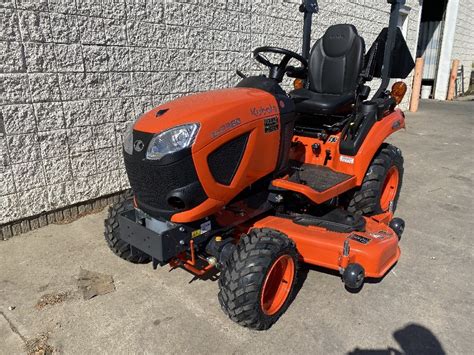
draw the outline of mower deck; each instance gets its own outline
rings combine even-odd
[[[376,216],[371,218],[364,217],[366,221],[365,232],[357,231],[346,233],[333,232],[321,227],[296,224],[287,218],[269,216],[255,223],[254,228],[269,228],[278,230],[286,235],[295,242],[297,250],[304,262],[338,271],[346,268],[348,264],[358,263],[364,267],[366,277],[375,278],[382,278],[397,261],[400,255],[400,250],[398,246],[398,237],[396,233]],[[344,246],[348,241],[350,249],[344,256]]]

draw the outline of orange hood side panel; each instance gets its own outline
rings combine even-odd
[[[192,155],[198,177],[208,198],[206,202],[190,210],[173,215],[172,221],[183,223],[198,219],[216,212],[243,190],[259,179],[273,172],[276,167],[279,152],[281,123],[278,104],[274,96],[262,90],[247,88],[235,88],[208,92],[189,96],[161,105],[143,116],[136,122],[134,129],[140,131],[151,133],[157,133],[181,125],[189,123],[200,123],[200,128],[192,148]],[[231,184],[227,186],[216,182],[209,168],[208,159],[209,155],[224,144],[244,134],[248,134],[247,144]],[[278,122],[278,129],[266,130],[265,125],[265,119],[276,118]],[[156,113],[161,110],[168,110],[157,118]]]
[[[279,114],[278,106],[274,96],[262,90],[249,88],[233,88],[213,91],[186,96],[161,105],[146,113],[138,119],[134,126],[135,130],[151,133],[158,133],[177,126],[192,123],[197,123],[201,126],[193,146],[193,153],[199,150],[217,138],[230,131],[235,127],[247,124],[263,117]],[[162,110],[168,110],[162,115],[156,118],[156,113]]]

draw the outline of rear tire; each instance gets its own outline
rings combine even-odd
[[[133,203],[132,198],[128,198],[123,201],[116,203],[109,208],[108,217],[104,222],[105,228],[104,236],[109,248],[118,256],[123,259],[132,263],[141,264],[150,262],[151,260],[150,256],[135,248],[132,250],[131,245],[127,243],[120,238],[118,218],[118,214],[131,208]]]
[[[263,330],[270,328],[288,308],[294,296],[295,287],[297,276],[298,259],[294,242],[285,235],[277,231],[269,229],[254,229],[249,234],[242,237],[236,249],[225,265],[219,279],[219,290],[218,298],[224,312],[228,315],[230,319],[241,325],[252,329]]]
[[[349,203],[348,211],[354,214],[370,216],[380,214],[389,211],[395,212],[397,205],[402,184],[404,170],[403,165],[403,158],[400,149],[390,144],[383,144],[369,167],[361,187],[355,191]]]

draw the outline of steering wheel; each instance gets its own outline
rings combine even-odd
[[[277,47],[264,46],[257,48],[253,51],[253,57],[260,63],[270,68],[270,72],[269,77],[276,80],[278,83],[282,82],[284,76],[288,71],[295,72],[299,72],[306,71],[308,67],[308,63],[306,59],[302,56],[292,51],[285,49]],[[282,59],[279,64],[275,64],[269,61],[262,53],[272,53],[285,55]],[[291,59],[296,59],[301,63],[301,67],[295,68],[291,66],[288,66],[288,64]]]

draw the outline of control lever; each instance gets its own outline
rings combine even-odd
[[[332,160],[331,151],[332,150],[327,149],[325,152],[326,154],[324,162],[324,166],[326,166],[329,160]]]
[[[315,143],[311,146],[313,154],[317,156],[321,153],[321,145],[319,143]]]
[[[237,69],[236,72],[237,75],[243,79],[246,79],[247,77],[246,75],[241,72],[241,71]]]
[[[329,137],[329,135],[325,133],[321,132],[319,132],[316,134],[316,138],[320,139],[321,141],[326,142],[326,141]]]
[[[293,169],[295,171],[296,179],[297,183],[306,185],[306,182],[302,181],[301,179],[300,172],[303,171],[304,171],[304,169],[299,167],[293,166],[290,168]]]

